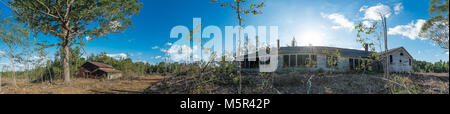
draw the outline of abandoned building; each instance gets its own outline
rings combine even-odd
[[[299,46],[283,47],[279,47],[279,40],[278,43],[278,64],[277,71],[289,70],[306,71],[317,71],[321,70],[326,71],[340,72],[361,71],[365,70],[378,71],[384,71],[384,61],[369,61],[372,57],[372,52],[368,51],[368,47],[364,49],[366,50],[349,49],[333,47],[319,46]],[[390,62],[390,72],[410,72],[412,67],[411,66],[413,58],[403,47],[393,48],[395,49],[388,50]],[[270,63],[270,59],[264,62],[259,62],[259,58],[257,53],[250,57],[255,57],[257,58],[249,58],[248,54],[244,56],[244,60],[240,63],[245,70],[255,70],[259,68],[259,64],[266,64]],[[249,59],[257,60],[255,61],[249,61]],[[382,52],[377,54],[383,54]]]
[[[387,52],[389,56],[389,71],[392,72],[410,72],[412,68],[412,62],[413,58],[404,47],[400,47],[392,49],[391,49],[387,51]],[[384,55],[384,52],[381,52],[377,54]],[[384,60],[382,62],[384,65]]]
[[[100,78],[113,79],[121,77],[122,75],[120,71],[115,69],[110,65],[98,62],[87,62],[81,66],[78,70],[77,75],[77,77],[84,78]]]

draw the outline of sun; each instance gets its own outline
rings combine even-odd
[[[303,46],[323,46],[324,42],[325,42],[324,39],[324,33],[319,32],[314,30],[307,30],[309,31],[301,32],[299,36],[301,37],[296,38],[298,43]]]

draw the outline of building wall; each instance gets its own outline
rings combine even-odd
[[[392,55],[392,63],[390,63],[389,68],[390,68],[390,72],[410,72],[412,68],[412,65],[409,64],[410,60],[411,60],[407,54],[404,50],[399,50],[394,52],[393,52],[389,55]],[[403,53],[403,56],[399,55],[402,53]]]
[[[277,71],[293,70],[302,71],[316,71],[320,69],[325,71],[342,72],[350,71],[351,70],[349,64],[349,57],[338,57],[338,67],[336,68],[332,68],[327,66],[327,55],[319,54],[317,55],[316,53],[317,57],[317,66],[315,67],[310,68],[300,67],[284,67],[284,64],[288,64],[289,63],[284,63],[284,56],[282,55],[281,54],[278,58],[278,67]]]

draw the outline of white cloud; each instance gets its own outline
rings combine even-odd
[[[322,13],[321,14],[323,18],[328,18],[326,19],[332,20],[333,23],[337,25],[332,26],[332,29],[345,29],[349,31],[352,31],[353,30],[355,25],[354,24],[354,23],[350,21],[341,14],[337,13],[331,14],[329,15]]]
[[[121,53],[117,54],[106,54],[106,55],[115,59],[126,59],[127,57],[128,56],[124,53]]]
[[[151,57],[151,59],[161,59],[163,57],[161,56],[154,56],[156,57]]]
[[[393,28],[389,28],[388,34],[391,35],[401,35],[409,38],[413,40],[415,40],[417,38],[424,40],[425,38],[418,37],[421,30],[421,28],[426,21],[422,19],[418,19],[416,22],[412,21],[412,22],[406,25],[400,25],[396,26]]]
[[[192,54],[192,50],[189,46],[185,45],[174,45],[169,49],[168,48],[167,52],[169,55],[171,60],[176,61],[180,61],[187,60],[185,61],[189,60],[190,55]]]
[[[34,60],[32,61],[39,60],[44,60],[45,61],[50,60],[50,58],[43,56],[33,56],[28,59],[30,60]]]
[[[164,53],[168,52],[167,51],[167,49],[165,49],[161,48],[160,51]]]
[[[90,36],[87,36],[84,38],[88,41],[92,39]]]
[[[364,21],[362,22],[363,26],[367,27],[371,27],[372,26],[372,22],[365,20],[367,21]]]
[[[173,44],[169,42],[170,43],[166,43],[166,45],[170,46],[173,45]]]
[[[362,8],[366,6],[364,6],[360,9],[360,11],[360,12],[365,11],[365,14],[363,19],[377,20],[381,20],[380,14],[385,16],[387,19],[392,13],[392,11],[390,7],[386,5],[380,4],[378,4],[378,5],[370,7],[369,7],[366,9]],[[361,10],[362,9],[363,9],[365,10]]]
[[[369,6],[365,5],[361,7],[359,11],[361,12],[366,10],[368,7]]]
[[[158,46],[154,46],[154,47],[151,48],[153,49],[158,49],[159,47]]]
[[[397,16],[399,14],[401,10],[403,10],[404,7],[403,7],[402,3],[399,3],[395,5],[394,8],[394,12]]]
[[[0,55],[4,54],[4,52],[0,50]]]
[[[0,66],[9,66],[9,63],[0,63]]]
[[[446,52],[447,55],[449,55],[449,52]]]

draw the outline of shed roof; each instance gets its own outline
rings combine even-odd
[[[99,67],[100,68],[114,68],[110,65],[104,64],[105,63],[95,62],[87,62]]]
[[[121,71],[111,68],[100,68],[96,70],[99,70],[110,73],[118,73]]]
[[[409,52],[403,47],[396,47],[398,48],[389,49],[387,53],[391,54],[392,53],[400,50],[404,50],[408,56],[408,57],[413,58],[411,54],[409,54]],[[381,55],[382,55],[386,52],[383,51],[381,52],[377,53]]]

